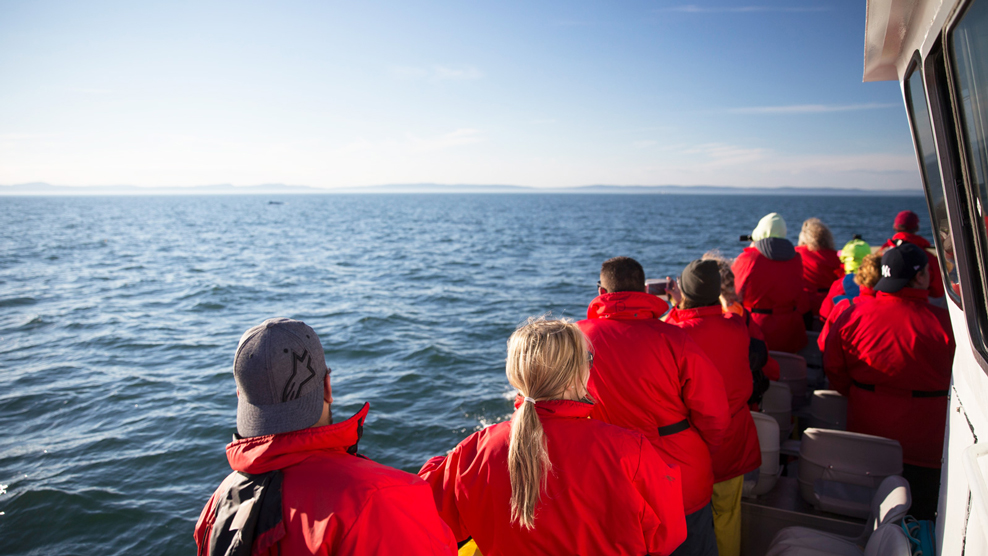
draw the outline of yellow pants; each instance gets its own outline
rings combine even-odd
[[[714,484],[711,502],[714,522],[714,526],[719,556],[740,556],[741,540],[741,499],[744,475]]]
[[[482,556],[481,552],[473,540],[471,540],[458,550],[458,556]]]

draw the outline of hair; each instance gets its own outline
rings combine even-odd
[[[722,303],[728,306],[736,302],[741,303],[741,295],[735,291],[735,277],[731,267],[731,260],[724,257],[720,251],[715,249],[707,252],[703,254],[702,260],[713,260],[717,261],[720,273],[721,283],[721,293]]]
[[[610,293],[626,291],[632,291],[641,292],[645,291],[645,273],[640,263],[629,257],[619,256],[607,260],[602,264],[600,275],[602,286]]]
[[[860,286],[864,286],[869,288],[873,288],[881,278],[881,263],[882,255],[878,252],[864,257],[855,274],[854,282]]]
[[[587,357],[589,342],[577,325],[565,320],[550,320],[544,317],[530,319],[513,333],[507,343],[506,375],[509,381],[522,395],[539,401],[560,398],[569,386],[586,384],[590,370]],[[549,459],[543,428],[533,403],[523,402],[513,416],[511,422],[508,461],[511,489],[511,522],[519,522],[523,528],[534,529],[535,512],[552,465]]]
[[[798,240],[798,245],[806,245],[812,251],[817,251],[823,249],[835,250],[834,240],[831,232],[827,226],[818,218],[809,218],[803,223]]]

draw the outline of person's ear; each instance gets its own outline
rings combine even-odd
[[[330,379],[330,375],[328,372],[324,380],[324,401],[331,404],[333,403],[332,388]]]
[[[608,291],[604,288],[602,286],[598,286],[598,295],[602,295],[608,293]]]

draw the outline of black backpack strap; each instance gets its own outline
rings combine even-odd
[[[275,530],[282,523],[282,486],[283,476],[281,471],[275,470],[268,473],[253,475],[234,471],[225,479],[217,496],[215,507],[215,519],[210,535],[208,546],[208,556],[250,556],[255,539],[262,534]],[[268,539],[272,544],[278,539]]]

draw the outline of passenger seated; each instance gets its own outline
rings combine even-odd
[[[883,249],[906,243],[910,243],[920,248],[926,254],[930,272],[928,291],[931,299],[944,298],[945,292],[938,260],[929,241],[915,233],[919,230],[919,218],[914,212],[906,210],[899,213],[894,220],[894,229],[896,233],[883,245]]]
[[[716,556],[716,546],[710,502],[714,478],[709,455],[722,441],[731,421],[726,392],[719,372],[711,361],[683,330],[658,319],[665,313],[666,303],[645,291],[645,275],[640,263],[628,257],[617,257],[602,263],[597,297],[590,303],[587,320],[577,322],[594,347],[595,362],[587,387],[597,402],[591,416],[606,422],[639,431],[650,441],[664,460],[680,467],[683,478],[683,497],[688,531],[687,538],[676,554]]]
[[[859,295],[857,285],[854,281],[854,275],[864,258],[871,253],[871,247],[858,236],[844,245],[839,255],[844,267],[844,276],[834,281],[821,305],[819,313],[822,320],[826,320],[835,304],[845,297],[854,297]]]
[[[876,253],[865,256],[856,273],[849,275],[853,277],[853,282],[859,293],[855,296],[842,295],[835,298],[839,301],[834,308],[830,311],[817,340],[817,344],[822,353],[826,346],[826,337],[836,320],[844,310],[853,305],[870,302],[874,299],[875,295],[874,287],[881,278],[881,254]]]
[[[913,515],[920,519],[932,519],[937,506],[945,424],[955,344],[947,311],[927,303],[930,272],[925,252],[913,244],[904,242],[884,253],[881,263],[882,277],[875,286],[876,296],[873,302],[856,304],[845,311],[835,320],[827,337],[824,353],[824,367],[832,388],[849,398],[847,430],[898,440],[902,446],[905,476],[913,490]]]
[[[418,477],[374,462],[356,453],[369,407],[366,403],[354,416],[334,424],[331,410],[332,388],[322,346],[314,330],[298,320],[270,319],[244,333],[237,348],[233,369],[238,398],[236,425],[237,433],[225,451],[233,471],[218,487],[202,511],[194,532],[199,555],[228,554],[298,555],[305,554],[362,555],[455,555],[457,547],[449,527],[440,519],[428,485]]]
[[[586,338],[576,325],[558,320],[535,319],[516,330],[508,341],[506,371],[509,382],[518,390],[512,419],[486,428],[469,436],[444,457],[431,458],[419,473],[432,486],[439,512],[461,543],[472,537],[483,556],[531,554],[542,555],[577,554],[668,555],[687,537],[679,469],[666,464],[642,434],[588,418],[595,404],[587,395],[587,383],[594,358]]]
[[[809,218],[803,223],[795,250],[800,254],[802,263],[804,287],[809,303],[809,312],[804,314],[804,322],[808,330],[812,330],[814,321],[820,318],[820,306],[834,281],[844,275],[843,266],[835,249],[833,237],[828,227],[819,218]]]
[[[742,299],[743,306],[753,314],[753,319],[763,330],[769,350],[797,353],[806,345],[807,339],[805,326],[802,315],[808,310],[809,302],[803,287],[803,274],[801,258],[791,243],[786,238],[786,223],[777,213],[771,213],[761,219],[751,235],[752,242],[737,258],[732,267],[736,280],[736,288]]]
[[[714,481],[711,503],[719,556],[741,556],[741,498],[745,474],[759,468],[761,464],[761,455],[756,427],[748,407],[753,388],[752,375],[749,365],[749,333],[742,318],[731,312],[723,312],[720,299],[721,295],[720,270],[716,260],[698,260],[690,263],[684,270],[678,283],[682,298],[667,320],[684,330],[712,361],[722,377],[727,394],[731,420],[724,442],[711,450]]]

